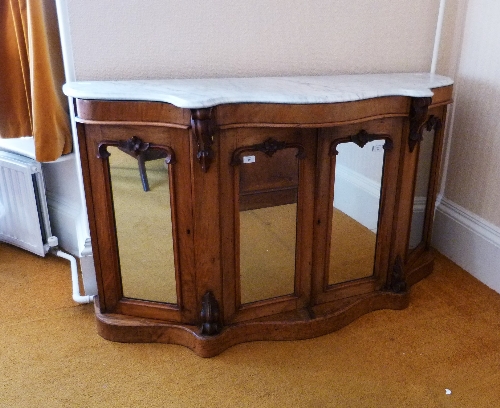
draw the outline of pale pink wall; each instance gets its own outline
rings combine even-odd
[[[489,0],[468,0],[460,59],[455,77],[455,107],[449,159],[447,170],[445,196],[449,199],[500,228],[500,122],[499,118],[500,104],[500,20],[500,2]]]
[[[67,2],[69,14],[76,75],[77,80],[185,77],[202,77],[280,75],[304,75],[369,72],[426,71],[430,69],[434,36],[439,4],[438,0],[340,0],[322,1],[300,0],[259,0],[245,1],[223,0],[184,0],[180,1],[144,0],[103,1],[99,0],[72,0]]]

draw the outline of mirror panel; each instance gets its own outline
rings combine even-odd
[[[435,130],[430,131],[424,130],[422,139],[419,145],[419,153],[417,165],[417,170],[412,214],[410,231],[409,248],[410,251],[418,246],[424,239],[425,218],[427,206],[427,199],[431,174],[431,170],[433,153],[435,136]]]
[[[328,284],[331,285],[372,276],[374,272],[374,267],[383,165],[384,159],[383,140],[377,140],[367,143],[362,149],[354,143],[342,143],[337,146],[334,187],[333,214],[332,216]]]
[[[165,152],[160,149],[149,149],[141,154],[145,155],[145,165],[149,191],[145,191],[140,176],[138,159],[116,147],[108,147],[110,173],[122,283],[124,297],[166,303],[177,303],[171,206],[169,180],[169,168],[165,161]]]
[[[297,206],[299,169],[296,149],[287,148],[274,153],[271,157],[261,152],[255,151],[242,156],[242,162],[239,166],[239,257],[241,304],[248,303],[294,293],[295,281]]]

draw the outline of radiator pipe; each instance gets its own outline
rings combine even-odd
[[[72,297],[75,302],[81,304],[85,304],[93,302],[94,296],[80,295],[80,289],[79,284],[77,263],[75,257],[59,249],[58,244],[58,238],[54,236],[48,238],[49,252],[52,254],[59,257],[70,261],[71,266],[72,288],[73,293]]]
[[[439,49],[441,37],[445,7],[446,5],[446,0],[440,0],[436,30],[434,42],[433,52],[431,64],[431,68],[430,73],[435,75],[438,59]]]

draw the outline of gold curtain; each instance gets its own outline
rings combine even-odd
[[[72,150],[71,129],[68,111],[68,102],[61,89],[64,79],[61,47],[59,35],[55,0],[0,0],[0,137],[11,138],[26,136],[34,136],[36,157],[38,161],[52,161]]]

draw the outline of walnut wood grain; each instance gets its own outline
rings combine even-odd
[[[170,125],[175,125],[186,128],[190,126],[191,116],[190,110],[186,109],[180,109],[170,104],[154,102],[105,101],[77,99],[75,101],[76,109],[75,116],[83,121],[104,122],[128,122],[151,123]]]

